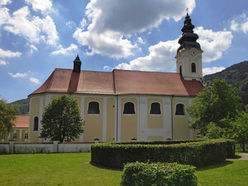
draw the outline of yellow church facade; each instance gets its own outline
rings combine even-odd
[[[73,69],[55,69],[46,82],[29,96],[30,101],[29,142],[41,142],[46,140],[39,137],[42,128],[41,123],[42,116],[45,106],[55,98],[64,94],[68,94],[77,99],[85,125],[84,131],[76,141],[85,142],[92,142],[97,139],[104,142],[109,141],[152,140],[181,139],[190,139],[194,138],[194,131],[188,127],[192,119],[185,109],[192,104],[192,100],[202,89],[202,51],[199,44],[195,41],[199,38],[193,31],[194,26],[191,23],[191,18],[187,15],[182,30],[183,34],[179,41],[180,46],[176,55],[177,72],[175,73],[120,70],[114,70],[111,72],[101,72],[81,70],[81,62],[78,56],[74,61]]]

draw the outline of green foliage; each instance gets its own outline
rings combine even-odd
[[[14,105],[8,105],[4,100],[0,100],[0,139],[5,137],[7,135],[13,130],[14,125],[13,121],[15,120],[16,116],[15,116],[18,111],[18,108]]]
[[[217,125],[221,124],[221,120],[225,118],[232,119],[236,117],[241,107],[240,98],[237,93],[236,89],[227,84],[225,80],[215,79],[209,87],[205,87],[196,97],[193,101],[192,106],[187,109],[190,114],[195,120],[191,124],[192,128],[200,129],[201,134],[205,135],[207,129],[207,125],[211,122],[217,123]],[[223,126],[218,126],[221,127]]]
[[[207,126],[206,137],[212,139],[216,139],[221,138],[223,137],[224,129],[220,127],[216,124],[214,122],[210,122]]]
[[[228,83],[237,88],[240,96],[242,97],[242,101],[243,105],[247,105],[248,103],[248,75],[247,71],[248,67],[248,61],[244,61],[244,62],[239,63],[231,66],[220,72],[213,74],[205,76],[204,79],[207,83],[209,83],[213,81],[213,79],[219,78],[220,79],[225,79],[227,82]]]
[[[248,142],[248,113],[244,112],[242,112],[236,120],[232,123],[233,125],[233,137],[236,141],[238,143],[242,146],[244,152],[245,150],[245,144],[247,144]]]
[[[41,137],[46,138],[50,138],[54,141],[57,140],[61,142],[65,141],[66,140],[73,140],[78,137],[81,132],[83,132],[83,122],[80,115],[80,110],[78,105],[76,99],[70,96],[63,95],[63,96],[57,98],[48,104],[44,111],[41,123],[42,123],[42,128]]]
[[[153,185],[156,186],[166,186],[170,185],[185,186],[192,186],[197,185],[197,178],[194,174],[195,170],[195,167],[188,165],[183,165],[175,163],[154,163],[150,164],[146,163],[134,162],[136,163],[129,163],[125,165],[121,185],[126,186],[136,185],[149,186]]]
[[[156,141],[153,145],[152,142],[135,142],[113,143],[103,143],[95,144],[91,146],[91,163],[100,166],[119,169],[123,168],[123,165],[129,162],[137,162],[135,161],[144,162],[175,162],[184,164],[188,164],[196,166],[203,166],[213,164],[224,161],[228,154],[231,156],[235,154],[234,142],[230,140],[217,139],[215,140],[204,140],[189,142],[185,141],[181,143],[177,143],[173,144],[169,140],[169,145],[162,141],[160,144]]]

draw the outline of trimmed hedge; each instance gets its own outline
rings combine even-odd
[[[217,139],[215,140],[210,140],[182,141],[178,143],[174,140],[175,144],[171,144],[171,141],[159,142],[125,142],[103,143],[95,144],[91,146],[91,163],[95,165],[100,166],[119,169],[122,169],[124,165],[129,162],[137,162],[135,161],[144,162],[177,162],[177,163],[193,165],[198,167],[203,166],[214,164],[225,161],[226,158],[235,153],[235,148],[231,148],[234,146],[234,142],[231,140]],[[229,152],[230,148],[234,152]]]
[[[137,163],[129,163],[125,165],[121,185],[124,186],[132,186],[136,185],[149,186],[153,185],[156,186],[165,186],[169,185],[186,186],[193,186],[197,185],[197,178],[194,173],[195,171],[195,167],[187,165],[183,165],[175,163],[152,163],[152,164],[136,162]]]

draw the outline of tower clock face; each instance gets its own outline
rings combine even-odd
[[[196,52],[195,51],[191,51],[190,55],[193,57],[195,57],[196,56]]]

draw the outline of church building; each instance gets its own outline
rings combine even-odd
[[[203,89],[202,80],[202,51],[200,45],[197,41],[198,35],[193,32],[194,25],[192,25],[189,15],[187,13],[182,30],[182,35],[178,42],[180,46],[177,51],[176,58],[177,73],[122,70],[115,69],[111,72],[90,71],[82,70],[79,56],[75,58],[73,69],[55,69],[42,86],[29,95],[30,103],[29,138],[29,142],[40,142],[44,140],[39,138],[42,127],[41,123],[44,107],[53,99],[64,94],[70,95],[76,98],[81,110],[81,115],[85,123],[84,131],[76,141],[85,142],[93,142],[96,138],[103,142],[108,141],[153,140],[180,139],[190,139],[194,138],[194,131],[188,127],[192,119],[185,109],[192,104],[192,99]]]

